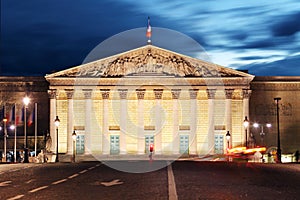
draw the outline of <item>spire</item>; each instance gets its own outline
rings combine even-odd
[[[151,44],[151,38],[152,32],[150,22],[150,17],[148,17],[148,22],[146,34],[147,39],[148,37],[147,44]]]

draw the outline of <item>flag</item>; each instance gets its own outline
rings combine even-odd
[[[35,115],[35,109],[33,109],[30,115],[28,120],[27,125],[30,126],[34,123]]]
[[[12,123],[13,122],[15,121],[15,104],[11,109],[8,115],[9,115],[8,118],[8,122]]]
[[[16,115],[16,125],[18,126],[22,126],[24,121],[24,107],[20,109]]]
[[[152,34],[152,32],[150,22],[150,17],[148,17],[148,22],[146,34],[146,37],[150,39]]]
[[[5,117],[5,108],[4,105],[1,109],[0,116],[0,121],[2,121]]]

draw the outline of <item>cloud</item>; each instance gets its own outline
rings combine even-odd
[[[268,62],[260,63],[254,63],[247,65],[244,66],[238,69],[248,70],[250,74],[253,74],[257,76],[288,76],[300,74],[300,69],[299,65],[300,61],[300,55],[295,55],[297,56],[288,57],[284,59],[273,62],[267,63]]]
[[[279,18],[279,22],[275,23],[272,28],[272,32],[274,36],[278,37],[285,36],[290,36],[294,35],[298,32],[300,31],[300,12],[296,12],[298,13],[294,13],[287,15],[283,16],[280,20]]]
[[[106,39],[118,33],[135,28],[146,26],[147,15],[151,17],[152,26],[172,29],[190,36],[206,49],[213,59],[219,61],[216,63],[225,66],[239,66],[253,62],[274,62],[276,55],[280,55],[277,59],[284,57],[290,54],[299,52],[300,34],[299,17],[300,3],[296,0],[281,0],[265,1],[255,0],[248,2],[229,0],[225,2],[215,1],[200,1],[194,0],[186,2],[180,0],[168,1],[160,0],[144,1],[125,0],[121,1],[101,0],[103,1],[93,0],[88,1],[80,0],[75,1],[67,0],[62,1],[52,0],[33,0],[29,2],[19,2],[15,0],[2,2],[1,14],[2,18],[1,45],[1,74],[18,72],[20,75],[34,72],[43,75],[52,70],[57,70],[81,63],[84,58],[93,48]],[[185,52],[183,49],[180,53],[186,52],[191,55],[197,55],[197,48],[189,48],[187,44],[182,44],[175,40],[168,45],[163,47],[173,50],[177,46],[188,48]],[[126,45],[130,46],[136,38],[131,38]],[[161,33],[153,31],[153,35]],[[169,41],[168,36],[163,39]],[[270,51],[275,57],[270,56]],[[143,32],[141,37],[145,37]]]

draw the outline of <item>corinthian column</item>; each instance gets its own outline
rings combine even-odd
[[[161,106],[161,102],[163,91],[163,89],[154,89],[153,92],[154,90],[156,104],[155,109],[155,131],[154,142],[155,154],[161,154],[162,152],[162,129]]]
[[[242,124],[244,119],[246,118],[244,117],[247,117],[249,121],[249,101],[251,94],[251,90],[245,89],[243,89],[243,94],[242,92],[243,98],[243,118],[241,124]],[[242,134],[243,138],[242,136],[243,140],[242,143],[245,144],[246,144],[246,135],[244,134]],[[247,128],[247,132],[249,135],[249,125]],[[244,127],[242,127],[243,132],[245,131]]]
[[[66,95],[67,95],[68,107],[67,126],[67,152],[68,154],[72,154],[73,151],[72,146],[73,141],[72,136],[74,124],[73,125],[74,117],[74,112],[73,114],[74,109],[73,104],[73,100],[74,90],[70,89],[65,89]]]
[[[85,154],[90,154],[91,152],[91,121],[92,103],[92,98],[91,100],[92,94],[92,90],[90,89],[83,89],[83,91],[85,99],[85,146]]]
[[[51,144],[50,150],[51,152],[55,152],[56,150],[56,143],[57,145],[56,138],[56,132],[55,128],[54,121],[56,117],[56,103],[57,93],[56,89],[50,89],[52,90],[48,90],[48,96],[50,99],[50,116],[49,123],[50,131],[50,135],[52,142],[52,146]]]
[[[208,153],[210,154],[214,154],[214,149],[215,145],[214,140],[215,142],[214,129],[214,101],[216,90],[214,89],[207,89],[208,103]]]
[[[190,135],[189,139],[190,143],[190,154],[197,154],[197,97],[198,89],[191,89],[189,90],[190,94]]]
[[[180,95],[180,89],[173,89],[171,90],[173,102],[173,154],[179,154],[179,121],[178,114],[179,114],[178,110],[179,104],[178,100]]]
[[[232,139],[233,135],[232,130],[232,108],[231,110],[232,104],[232,96],[234,89],[225,89],[226,100],[225,101],[225,113],[226,127],[226,131],[230,131],[229,132],[231,135],[229,143],[229,147],[232,147]]]
[[[144,154],[145,146],[144,129],[144,101],[145,89],[137,89],[136,92],[138,100],[138,131],[137,135],[138,143],[138,154]]]
[[[126,142],[126,129],[127,109],[127,89],[119,89],[120,101],[120,106],[121,110],[120,115],[120,154],[125,154],[127,153]]]
[[[109,154],[110,147],[109,130],[109,123],[108,125],[109,117],[108,102],[110,90],[108,89],[103,89],[99,90],[101,91],[103,102],[103,117],[102,134],[102,154],[107,155]]]

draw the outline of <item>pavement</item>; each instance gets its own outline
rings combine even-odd
[[[149,156],[147,154],[141,155],[132,155],[128,154],[124,155],[100,155],[84,154],[80,154],[75,156],[76,163],[77,162],[102,161],[124,161],[129,160],[127,161],[134,160],[149,160]],[[227,161],[227,157],[223,154],[205,155],[159,155],[153,154],[152,160],[153,159],[154,160],[177,161],[217,161]],[[73,158],[72,154],[59,154],[59,162],[65,163],[72,162],[73,162]],[[55,162],[55,158],[56,158],[55,154],[48,156],[48,162]],[[29,163],[39,163],[41,162],[37,160],[39,159],[34,159],[34,157],[30,157],[29,161],[31,162]],[[231,161],[238,162],[246,162],[246,160],[240,159],[234,159]],[[0,165],[5,164],[13,164],[15,163],[9,162],[1,162],[0,160]],[[248,160],[248,162],[254,162],[254,160]],[[289,163],[293,163],[291,162],[286,162]]]

